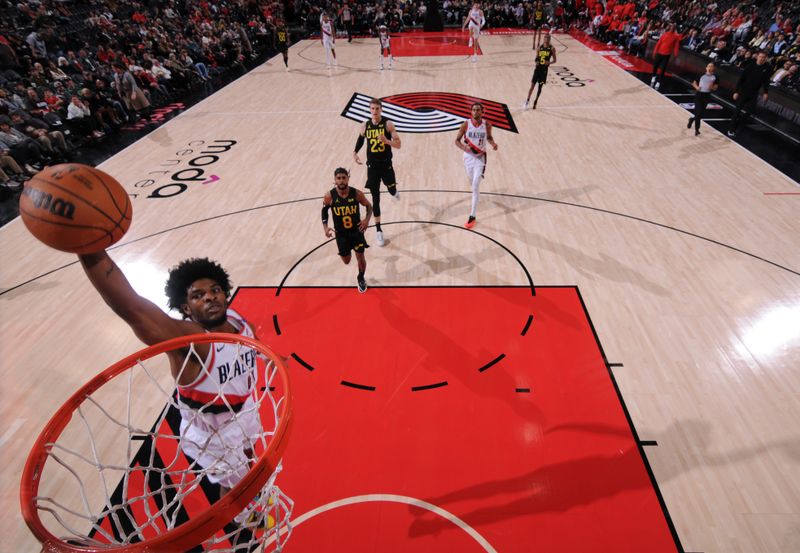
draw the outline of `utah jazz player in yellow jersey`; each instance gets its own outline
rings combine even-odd
[[[532,108],[535,109],[543,87],[546,83],[549,65],[553,62],[556,62],[556,52],[550,41],[550,33],[544,35],[542,44],[536,52],[536,64],[527,98],[523,105],[523,109],[527,109],[533,90],[537,83],[539,84],[538,90]]]
[[[290,45],[290,36],[283,20],[279,20],[276,27],[275,32],[273,35],[274,41],[274,45],[278,51],[282,54],[286,69],[288,72],[288,48]]]
[[[534,32],[533,35],[533,47],[535,50],[542,38],[542,29],[547,23],[547,15],[542,2],[538,1],[531,15],[531,26]]]
[[[356,189],[349,187],[349,174],[347,170],[340,167],[334,171],[335,187],[326,193],[323,199],[322,222],[325,234],[329,239],[335,235],[339,254],[344,264],[349,264],[351,260],[351,251],[355,251],[358,267],[357,283],[359,292],[364,293],[367,289],[367,284],[365,280],[366,260],[364,251],[368,246],[363,233],[367,229],[372,213],[372,206],[363,193]],[[361,221],[359,204],[365,206],[366,210],[365,218]],[[328,226],[329,210],[333,215],[334,230]]]
[[[374,207],[377,246],[384,246],[384,238],[381,226],[380,189],[381,180],[385,184],[390,194],[395,200],[399,199],[395,174],[392,163],[392,149],[400,149],[401,141],[394,124],[382,115],[382,101],[374,97],[370,102],[371,117],[361,127],[360,133],[357,139],[353,156],[356,163],[362,164],[358,154],[366,139],[367,145],[367,177],[366,188],[370,190]]]

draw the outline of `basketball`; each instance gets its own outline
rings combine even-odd
[[[81,254],[97,252],[107,248],[121,239],[129,227],[132,219],[132,207],[127,194],[117,180],[102,171],[86,165],[76,164],[60,164],[44,168],[27,182],[20,197],[19,211],[24,224],[37,239],[50,247],[67,252]]]

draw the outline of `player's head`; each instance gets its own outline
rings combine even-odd
[[[383,33],[387,31],[387,26],[385,25],[380,25],[379,27],[379,31]]]
[[[328,16],[327,12],[323,12],[322,16],[322,20],[326,22],[329,20],[329,14]]]
[[[219,264],[206,258],[192,258],[183,261],[170,270],[165,290],[170,308],[180,310],[184,318],[192,319],[205,328],[212,328],[225,321],[228,302],[231,286],[228,273]]]
[[[338,190],[345,190],[349,185],[349,171],[342,167],[338,167],[340,168],[335,169],[334,174],[335,184]]]
[[[545,45],[549,46],[550,44],[551,36],[549,32],[543,35],[543,40]]]
[[[484,112],[484,108],[483,104],[479,102],[474,102],[471,107],[471,113],[474,120],[480,120]]]
[[[371,114],[372,114],[373,118],[380,118],[382,111],[382,101],[377,98],[372,98],[369,105]]]

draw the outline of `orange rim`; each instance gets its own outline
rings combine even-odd
[[[44,551],[63,553],[171,552],[186,550],[200,544],[220,529],[245,507],[258,493],[276,469],[286,447],[292,417],[290,384],[286,367],[282,359],[268,347],[254,339],[230,333],[206,333],[178,337],[143,349],[117,362],[93,378],[72,395],[53,416],[37,438],[26,461],[22,475],[20,493],[22,515],[27,525],[42,544]],[[273,361],[283,383],[284,394],[279,416],[279,423],[265,452],[243,479],[227,494],[199,516],[155,538],[134,544],[104,547],[70,545],[53,535],[40,520],[35,500],[44,466],[48,458],[46,444],[56,442],[76,410],[88,396],[118,375],[131,368],[138,362],[192,343],[242,343],[261,353]]]

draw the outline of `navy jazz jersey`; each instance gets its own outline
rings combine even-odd
[[[335,187],[330,192],[332,201],[331,204],[331,209],[333,213],[333,225],[337,233],[344,233],[354,231],[358,231],[358,225],[360,222],[360,214],[359,203],[357,197],[357,189],[350,187],[348,197],[342,198]]]
[[[367,141],[367,162],[384,162],[392,159],[392,148],[379,140],[378,136],[383,135],[391,141],[392,135],[386,128],[388,120],[382,116],[378,124],[373,123],[371,118],[366,121],[365,137]]]

